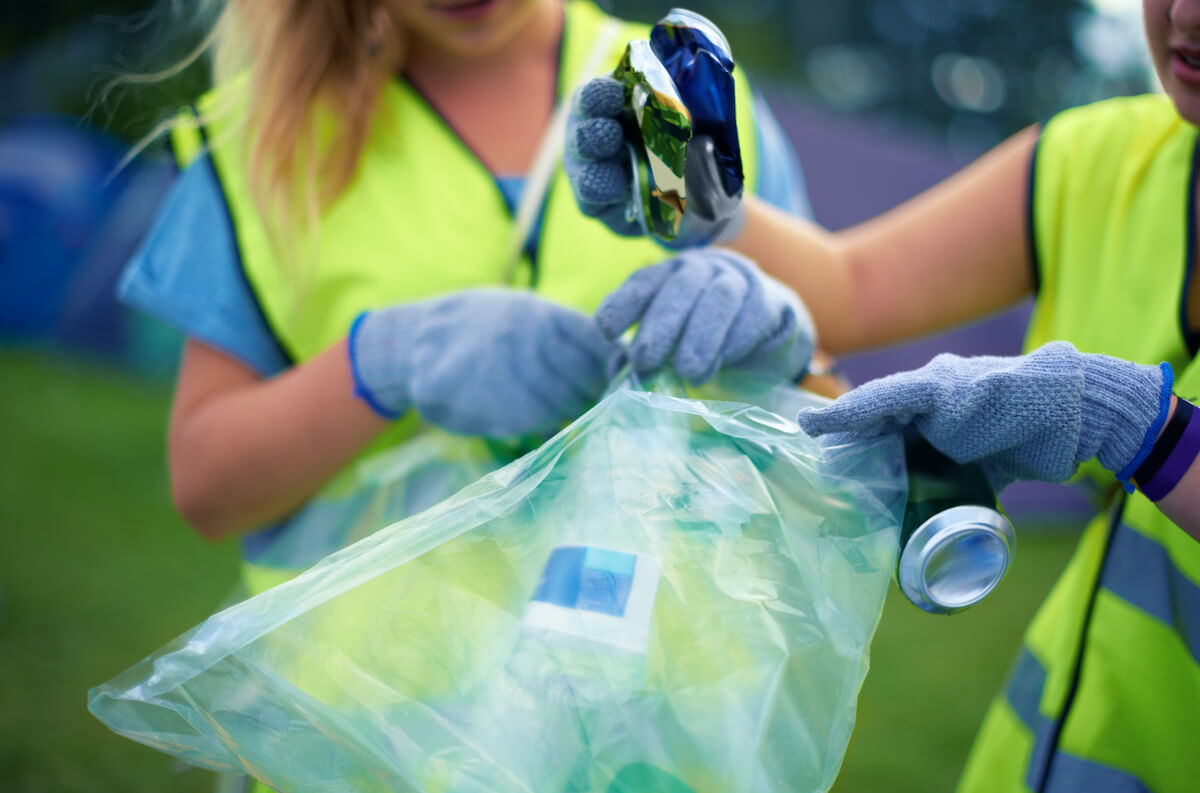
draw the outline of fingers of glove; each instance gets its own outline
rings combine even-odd
[[[788,303],[792,326],[788,333],[796,340],[797,348],[805,351],[804,364],[806,368],[817,346],[817,335],[814,321],[806,305],[797,296]]]
[[[452,340],[431,350],[432,345],[424,345],[415,370],[411,389],[413,406],[426,421],[451,431],[475,435],[501,435],[508,427],[510,417],[523,413],[523,406],[516,403],[516,395],[510,380],[492,355],[480,353],[490,350],[487,343],[474,344],[456,343]]]
[[[726,367],[757,372],[770,379],[794,382],[798,380],[808,366],[813,354],[812,341],[797,331],[796,324],[789,309],[783,324],[773,333],[766,336],[760,344],[743,357],[736,359],[724,359],[722,365]]]
[[[539,343],[521,331],[510,328],[497,336],[471,344],[452,344],[439,356],[431,357],[414,385],[413,404],[425,420],[454,432],[491,437],[506,437],[553,429],[582,402],[570,385],[562,382],[543,364],[538,353]]]
[[[590,216],[594,216],[615,204],[623,204],[630,196],[630,176],[627,170],[619,160],[603,160],[583,163],[571,181],[582,211]]]
[[[514,383],[503,389],[499,399],[495,395],[484,403],[478,400],[464,401],[448,395],[418,404],[418,409],[422,417],[430,423],[456,433],[485,437],[505,438],[551,431],[562,422],[547,409],[543,399],[532,393],[520,383]]]
[[[1019,479],[1028,477],[1019,476],[1007,466],[990,461],[984,460],[979,464],[994,492],[1000,494],[1006,487]],[[1074,472],[1072,469],[1071,473],[1061,479],[1050,481],[1065,481]]]
[[[672,274],[679,260],[671,260],[637,270],[619,287],[611,293],[602,301],[595,314],[595,320],[603,335],[610,340],[618,338],[621,334],[641,318],[647,307],[665,282]]]
[[[625,89],[621,83],[610,77],[600,77],[587,82],[577,93],[575,101],[576,112],[583,118],[615,118],[623,111],[625,104]]]
[[[697,385],[709,380],[725,361],[722,354],[727,335],[741,311],[748,287],[746,280],[737,272],[727,270],[718,273],[705,287],[696,301],[679,340],[674,359],[675,369],[684,378]]]
[[[514,335],[508,356],[513,384],[531,404],[527,431],[550,431],[577,417],[589,408],[603,388],[605,356],[596,354],[591,345],[605,343],[588,316],[552,305],[549,312],[536,317],[536,326],[522,330],[519,340]],[[587,342],[585,324],[590,325],[594,340]]]
[[[851,404],[804,410],[797,416],[797,422],[806,433],[813,436],[835,433],[849,437],[868,437],[902,429],[906,424],[903,418],[886,414],[864,413],[857,404]]]
[[[714,275],[713,268],[708,262],[693,258],[685,260],[662,285],[642,315],[638,331],[630,347],[629,354],[634,367],[640,371],[655,369],[663,365],[673,353],[697,302]]]
[[[811,317],[803,303],[793,292],[757,269],[748,259],[734,259],[731,263],[744,273],[751,284],[746,304],[731,330],[723,356],[726,365],[743,363],[754,366],[764,365],[773,374],[791,379],[799,376],[807,366],[813,354],[816,336]]]
[[[612,341],[606,338],[594,318],[583,313],[565,308],[555,319],[555,327],[560,335],[580,348],[597,361],[606,361],[618,346]]]
[[[721,260],[722,265],[740,276],[745,284],[744,296],[738,312],[726,335],[721,352],[722,358],[727,362],[736,362],[761,349],[770,336],[779,333],[785,322],[785,317],[781,316],[778,305],[771,305],[766,298],[762,274],[749,260],[731,252],[723,252]]]
[[[760,302],[747,299],[731,325],[721,352],[722,359],[727,363],[736,363],[769,352],[776,347],[788,328],[786,317],[772,316],[766,306]]]
[[[541,425],[536,429],[551,429],[579,416],[591,406],[599,391],[584,391],[567,373],[584,374],[583,370],[571,369],[571,364],[561,352],[553,355],[550,346],[539,344],[534,352],[536,361],[527,361],[519,378],[519,385],[540,405]],[[603,369],[598,369],[599,379],[602,390]]]
[[[867,436],[898,430],[912,423],[917,417],[927,414],[935,408],[933,394],[925,382],[911,377],[914,373],[901,373],[867,383],[843,395],[826,407],[801,411],[796,421],[809,435],[821,435],[833,432]]]
[[[628,352],[623,346],[617,345],[613,353],[610,357],[606,365],[606,378],[610,381],[617,377],[629,363]]]
[[[573,311],[568,311],[554,318],[555,334],[545,340],[541,346],[541,355],[546,365],[560,378],[571,385],[585,402],[592,403],[603,391],[608,381],[608,364],[620,346],[604,338],[595,322],[591,318]]]
[[[749,344],[749,349],[739,355],[729,354],[727,360],[733,362],[761,357],[769,355],[793,342],[797,334],[797,327],[794,315],[790,307],[784,307],[774,318],[775,326],[771,327],[764,323],[761,327],[764,332],[754,341]],[[747,332],[745,336],[748,341],[752,337]]]
[[[569,128],[568,145],[572,153],[585,160],[601,161],[616,158],[623,148],[624,142],[624,131],[619,122],[610,118],[592,118],[583,120]]]

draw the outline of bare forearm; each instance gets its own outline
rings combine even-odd
[[[1193,464],[1175,489],[1158,503],[1160,510],[1178,526],[1200,543],[1200,457]]]
[[[184,360],[170,435],[170,458],[173,495],[183,515],[205,536],[214,538],[251,529],[285,516],[304,502],[387,425],[354,395],[345,344],[339,343],[310,361],[273,378],[230,384],[221,378],[237,376],[208,349],[190,344]]]
[[[853,348],[858,329],[853,309],[857,296],[843,245],[836,235],[778,210],[752,196],[747,196],[746,200],[746,223],[738,237],[730,243],[731,247],[754,261],[766,272],[799,293],[812,315],[822,348],[837,354]]]
[[[1027,248],[1026,202],[1029,163],[1036,137],[1036,129],[1023,131],[950,179],[878,217],[835,234],[777,211],[757,199],[746,198],[746,224],[731,246],[756,261],[762,269],[796,290],[812,312],[822,346],[836,354],[899,342],[985,316],[1009,306],[1032,290],[1032,277]]]

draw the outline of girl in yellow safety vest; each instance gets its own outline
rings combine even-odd
[[[1080,791],[1184,793],[1200,786],[1200,515],[1200,351],[1200,146],[1200,0],[1143,0],[1145,32],[1165,94],[1114,99],[1062,112],[1044,125],[1022,131],[957,175],[882,216],[835,235],[781,214],[753,199],[725,204],[725,216],[712,219],[714,236],[796,289],[810,306],[824,346],[836,354],[893,343],[992,314],[1032,294],[1035,304],[1023,356],[965,358],[943,354],[924,367],[864,384],[829,406],[802,414],[799,422],[811,433],[873,434],[911,429],[956,460],[980,462],[998,489],[1015,480],[1063,481],[1077,474],[1106,494],[1107,509],[1086,529],[1074,558],[1031,624],[1008,683],[989,712],[960,783],[960,791]],[[580,207],[604,221],[625,196],[595,190],[599,175],[625,166],[598,146],[584,146],[569,155]],[[639,273],[607,299],[597,315],[610,338],[646,316],[646,277]],[[596,102],[582,108],[567,137],[599,140],[612,115]]]
[[[121,299],[181,329],[187,337],[170,424],[170,478],[175,501],[186,519],[207,538],[241,536],[247,560],[271,569],[250,583],[253,591],[292,575],[333,548],[319,539],[299,551],[284,541],[314,495],[359,456],[393,446],[431,424],[456,433],[481,437],[546,436],[587,409],[603,393],[615,345],[600,333],[590,313],[629,273],[671,255],[653,242],[609,232],[580,214],[554,157],[538,186],[538,155],[562,133],[546,134],[558,101],[613,63],[630,39],[646,37],[647,27],[612,19],[583,0],[229,0],[213,30],[214,88],[172,127],[170,142],[183,171],[120,285]],[[699,316],[720,316],[677,344],[685,375],[701,381],[722,366],[761,366],[786,379],[802,374],[812,346],[808,317],[795,297],[741,259],[681,268]],[[739,110],[749,186],[780,209],[805,216],[809,210],[795,158],[765,105],[738,75]],[[513,220],[533,192],[529,228]],[[378,527],[402,516],[379,516]]]

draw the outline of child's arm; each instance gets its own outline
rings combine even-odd
[[[1081,353],[1068,343],[1056,340],[1026,355],[1009,357],[940,355],[918,370],[893,374],[864,384],[824,407],[802,411],[797,421],[808,434],[838,433],[845,437],[865,437],[914,430],[940,451],[958,462],[979,462],[997,492],[1014,481],[1065,482],[1085,460],[1095,459],[1132,490],[1131,480],[1176,524],[1200,541],[1200,410],[1170,394],[1173,382],[1170,367],[1142,365],[1105,355]]]
[[[1158,502],[1158,506],[1165,516],[1182,529],[1198,542],[1200,542],[1200,456],[1194,460],[1185,476],[1170,494]]]
[[[1027,218],[1030,165],[1039,130],[1032,127],[1017,134],[957,174],[889,212],[837,234],[774,209],[752,196],[737,200],[714,188],[720,182],[712,156],[694,140],[688,152],[689,205],[682,222],[706,233],[681,235],[674,240],[698,238],[735,249],[757,263],[764,271],[796,290],[811,310],[822,345],[834,354],[893,343],[948,327],[1004,309],[1032,290],[1034,280],[1028,248],[1029,232]],[[581,210],[623,235],[641,233],[640,227],[625,220],[630,209],[629,166],[619,117],[624,108],[624,93],[615,81],[598,77],[579,93],[568,125],[563,163]],[[870,190],[870,179],[858,189]]]
[[[604,391],[606,367],[617,346],[605,340],[592,317],[518,289],[473,289],[362,313],[353,324],[347,338],[308,361],[265,381],[235,358],[197,341],[189,341],[180,373],[170,434],[171,479],[177,506],[204,536],[215,538],[261,526],[295,511],[391,421],[413,410],[427,422],[459,434],[503,438],[550,434],[588,409]]]
[[[779,212],[751,197],[746,198],[747,215],[744,230],[729,245],[757,262],[762,269],[795,289],[811,309],[823,348],[840,353],[892,343],[949,327],[1005,308],[1033,289],[1033,275],[1028,251],[1027,196],[1030,163],[1038,131],[1030,127],[947,180],[885,214],[836,234]]]
[[[355,395],[344,340],[307,362],[266,380],[236,359],[199,341],[189,340],[181,363],[170,424],[169,452],[172,495],[179,510],[201,535],[213,539],[258,527],[287,515],[303,503],[388,424]]]

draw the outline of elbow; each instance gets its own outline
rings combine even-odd
[[[203,538],[211,542],[218,542],[236,531],[234,523],[221,507],[221,502],[214,488],[204,483],[199,476],[187,471],[179,471],[177,466],[172,466],[171,481],[171,491],[172,499],[177,510],[187,523]]]
[[[263,496],[261,489],[242,481],[244,474],[240,466],[229,466],[229,458],[202,442],[184,442],[184,438],[173,438],[170,447],[170,487],[172,500],[179,514],[205,540],[216,542],[245,533],[288,514],[285,509],[272,509]]]
[[[173,428],[169,440],[169,468],[171,497],[177,511],[200,536],[211,542],[218,542],[239,529],[230,507],[233,501],[228,483],[221,478],[219,466],[210,463],[213,455],[192,437]]]
[[[214,543],[240,531],[243,527],[236,510],[237,493],[223,462],[227,457],[221,453],[221,440],[214,438],[213,434],[186,422],[174,421],[168,435],[169,480],[172,500],[177,511],[190,526],[204,539]]]

